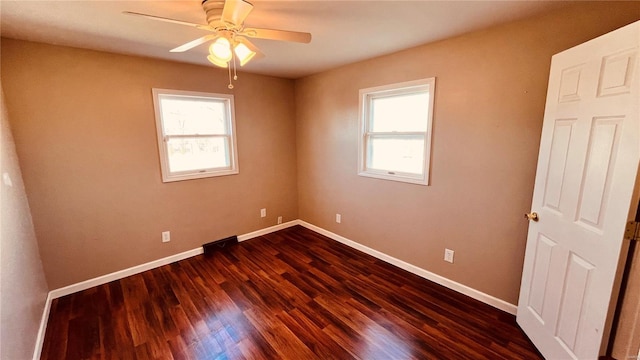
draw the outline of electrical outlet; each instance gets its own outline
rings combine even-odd
[[[282,224],[282,216],[278,216],[277,220],[277,224]]]
[[[336,223],[341,223],[341,214],[336,214],[336,220],[335,218]]]
[[[263,218],[267,216],[266,208],[264,208],[260,210],[260,214],[262,218]]]
[[[170,231],[163,231],[162,234],[162,241],[163,243],[170,242]]]
[[[454,261],[454,251],[449,249],[445,249],[444,257],[444,261],[451,263],[455,262]]]

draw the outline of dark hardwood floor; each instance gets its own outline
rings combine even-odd
[[[54,300],[52,305],[41,359],[402,359],[542,359],[516,324],[513,316],[359,252],[300,226],[297,226],[244,242],[208,257],[201,255]]]

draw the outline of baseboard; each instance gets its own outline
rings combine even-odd
[[[301,225],[334,240],[410,272],[499,309],[512,314],[516,314],[517,306],[467,286],[446,278],[373,249],[324,229],[301,220],[295,220],[273,226],[238,236],[238,241],[244,241],[297,225]],[[41,352],[49,314],[51,302],[54,299],[129,276],[204,253],[201,247],[199,248],[194,249],[108,274],[50,291],[48,295],[42,319],[34,352],[34,359],[38,359]]]
[[[198,255],[203,253],[202,247],[183,252],[118,271],[80,282],[61,288],[53,290],[49,293],[51,299],[55,299],[64,296],[117,280],[149,270],[168,264]],[[298,224],[298,219],[285,223],[273,226],[238,236],[238,242],[244,241],[290,227]]]
[[[393,265],[468,296],[511,314],[516,314],[517,306],[500,299],[411,264],[371,248],[314,225],[301,220],[295,220],[273,226],[238,236],[238,242],[244,241],[297,225],[301,225],[307,228],[353,248],[368,254]],[[194,256],[204,253],[201,247],[129,268],[54,290],[49,293],[49,298],[53,299],[107,283],[116,280]]]
[[[517,306],[495,297],[472,288],[431,272],[388,255],[324,229],[301,220],[297,220],[298,224],[348,246],[368,254],[393,265],[453,290],[463,294],[511,314],[516,314],[517,310]]]
[[[241,242],[253,238],[264,235],[284,229],[290,227],[294,226],[299,224],[299,220],[292,220],[292,221],[262,229],[253,232],[238,236],[238,241]]]
[[[36,342],[33,355],[33,360],[37,360],[40,359],[45,335],[48,322],[48,319],[50,311],[52,298],[50,291],[47,296],[39,328],[36,339]]]
[[[203,253],[202,247],[191,250],[142,264],[87,280],[61,288],[53,290],[50,292],[52,299],[54,299],[104,284],[112,281],[117,280],[171,263],[195,256]]]

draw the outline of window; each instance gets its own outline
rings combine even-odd
[[[359,175],[364,176],[419,184],[428,185],[432,117],[434,100],[435,78],[429,78],[420,80],[360,90],[360,112]]]
[[[233,95],[182,91],[161,89],[153,89],[157,132],[163,182],[167,182],[226,175],[238,174],[238,167],[236,145]]]

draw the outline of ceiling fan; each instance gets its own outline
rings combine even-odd
[[[183,52],[208,42],[212,42],[209,48],[209,54],[206,58],[214,65],[225,68],[229,68],[230,81],[229,88],[233,88],[231,81],[231,63],[235,72],[236,62],[243,66],[253,58],[264,56],[260,51],[248,38],[264,39],[304,43],[309,43],[311,39],[311,33],[282,30],[246,27],[244,23],[253,8],[252,4],[244,0],[228,0],[224,1],[208,0],[202,0],[202,6],[206,14],[207,25],[203,25],[174,19],[127,11],[123,14],[139,16],[154,20],[162,21],[196,28],[212,32],[212,34],[208,34],[170,50],[172,52]],[[233,79],[237,79],[236,74]]]

